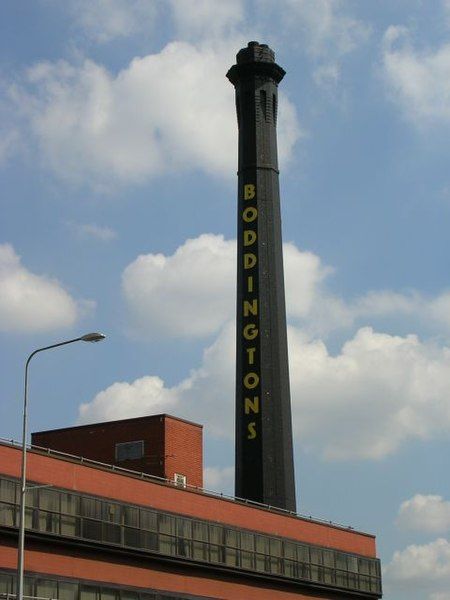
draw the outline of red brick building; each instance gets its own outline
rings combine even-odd
[[[27,492],[25,571],[25,595],[64,600],[170,600],[190,598],[259,600],[381,598],[380,564],[376,556],[375,539],[372,535],[261,506],[252,505],[205,492],[190,486],[201,484],[201,426],[165,415],[35,433],[32,441],[54,449],[31,448],[28,455],[28,484],[39,486]],[[15,444],[3,442],[0,446],[0,593],[14,593],[16,567],[20,463],[21,451]],[[173,482],[176,473],[187,479]]]

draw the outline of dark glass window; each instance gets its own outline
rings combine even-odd
[[[100,597],[100,588],[98,587],[82,585],[80,587],[80,600],[101,600]]]
[[[37,597],[44,598],[58,598],[58,588],[56,580],[44,579],[36,579],[35,593]]]
[[[286,576],[295,578],[298,577],[297,552],[297,546],[294,542],[285,541],[283,545],[284,545],[284,562],[283,560],[284,568],[284,573]]]
[[[77,600],[78,594],[78,584],[72,582],[60,581],[58,583],[58,596],[59,600]]]
[[[0,522],[2,525],[13,526],[15,525],[15,516],[16,510],[15,503],[19,504],[19,499],[16,500],[16,483],[8,480],[0,480]],[[19,493],[17,489],[17,496]]]
[[[209,524],[209,529],[210,553],[210,558],[211,562],[219,563],[224,562],[223,544],[222,535],[222,528],[218,526]]]
[[[119,600],[120,596],[119,590],[114,590],[116,589],[102,587],[100,592],[101,596],[101,600]]]
[[[101,520],[102,516],[102,502],[97,499],[83,497],[81,503],[81,511],[83,516],[82,523],[82,536],[89,539],[100,540],[102,539],[102,524]]]
[[[193,558],[199,560],[208,560],[208,524],[197,521],[193,521],[192,524],[193,550]]]
[[[270,571],[270,563],[269,559],[270,545],[269,538],[265,536],[259,535],[255,535],[256,551],[256,570],[261,571]]]
[[[182,518],[177,518],[176,521],[176,551],[177,555],[187,557],[192,557],[192,525],[190,520]]]
[[[39,489],[39,510],[36,516],[38,523],[38,530],[53,533],[59,533],[60,529],[60,495],[59,491],[52,489]]]
[[[149,550],[158,551],[159,549],[158,524],[157,513],[154,511],[140,509],[140,519],[141,539],[142,547]]]
[[[175,554],[175,518],[169,515],[165,514],[158,514],[159,545],[159,551],[164,554],[173,555]]]
[[[249,532],[241,531],[240,535],[241,543],[241,566],[244,568],[253,570],[255,567],[255,558],[254,554],[255,550],[254,534]]]
[[[27,526],[39,531],[78,537],[174,556],[226,565],[231,568],[242,568],[307,581],[313,581],[346,589],[381,594],[380,565],[377,560],[298,542],[291,540],[167,513],[55,489],[36,488],[27,495]],[[106,588],[102,591],[92,586],[83,586],[78,597],[78,585],[69,582],[59,583],[56,592],[53,580],[35,579],[28,582],[36,586],[28,595],[48,597],[58,596],[61,600],[127,600],[114,589]],[[0,478],[0,523],[13,525],[18,501],[18,488],[16,482]],[[13,580],[4,577],[0,582],[3,590],[14,584]]]
[[[270,556],[270,572],[273,573],[278,574],[282,573],[282,559],[281,561],[282,553],[282,544],[280,539],[274,538],[270,538],[270,548],[269,552]]]
[[[117,443],[115,447],[116,461],[120,462],[128,460],[132,460],[141,459],[144,455],[144,443],[143,439],[138,441],[134,441],[121,443]]]
[[[2,573],[0,573],[0,594],[8,594],[13,593],[13,576],[8,574]]]
[[[225,560],[225,564],[232,566],[239,566],[238,534],[240,533],[235,530],[226,528],[224,532]]]
[[[79,496],[65,492],[60,492],[61,514],[60,526],[62,535],[75,536],[79,535],[80,525],[80,521],[78,516],[80,513],[80,500]]]

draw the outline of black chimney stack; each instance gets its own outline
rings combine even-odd
[[[249,41],[248,47],[239,51],[236,64],[228,71],[227,76],[236,89],[236,104],[239,133],[237,332],[236,395],[236,467],[235,496],[293,511],[296,509],[285,305],[276,129],[279,84],[286,72],[275,63],[275,54],[267,45]]]

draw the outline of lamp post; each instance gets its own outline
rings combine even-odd
[[[24,566],[24,550],[25,528],[26,489],[26,469],[27,447],[26,443],[27,431],[27,412],[28,378],[28,369],[30,361],[37,353],[65,345],[80,341],[91,342],[97,342],[105,339],[105,335],[97,332],[92,332],[76,338],[61,342],[37,349],[30,354],[26,362],[25,369],[24,389],[23,412],[22,445],[21,482],[20,499],[20,509],[19,530],[18,553],[17,582],[17,592],[16,599],[23,600]]]

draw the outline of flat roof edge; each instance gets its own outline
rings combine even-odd
[[[126,469],[112,465],[102,463],[89,459],[68,454],[36,446],[29,446],[27,451],[56,460],[61,460],[89,468],[97,469],[110,472],[112,474],[127,477],[131,477],[150,484],[161,485],[175,489],[179,492],[191,493],[203,495],[210,498],[240,505],[299,520],[310,523],[332,528],[373,539],[376,539],[376,535],[356,529],[349,525],[345,525],[322,519],[291,512],[275,507],[258,503],[235,497],[225,495],[219,492],[214,491],[187,485],[186,487],[177,486],[173,481],[160,478],[143,473]],[[7,446],[21,452],[20,444],[12,440],[7,440],[0,438],[0,446]]]
[[[144,420],[150,420],[157,419],[162,417],[183,422],[194,426],[203,429],[203,425],[195,422],[165,413],[160,413],[162,414],[148,415],[123,419],[119,419],[94,423],[90,423],[60,428],[31,432],[33,433],[30,435],[46,434],[54,432],[59,432],[70,431],[87,428],[95,426],[107,426],[113,424],[121,423]]]

